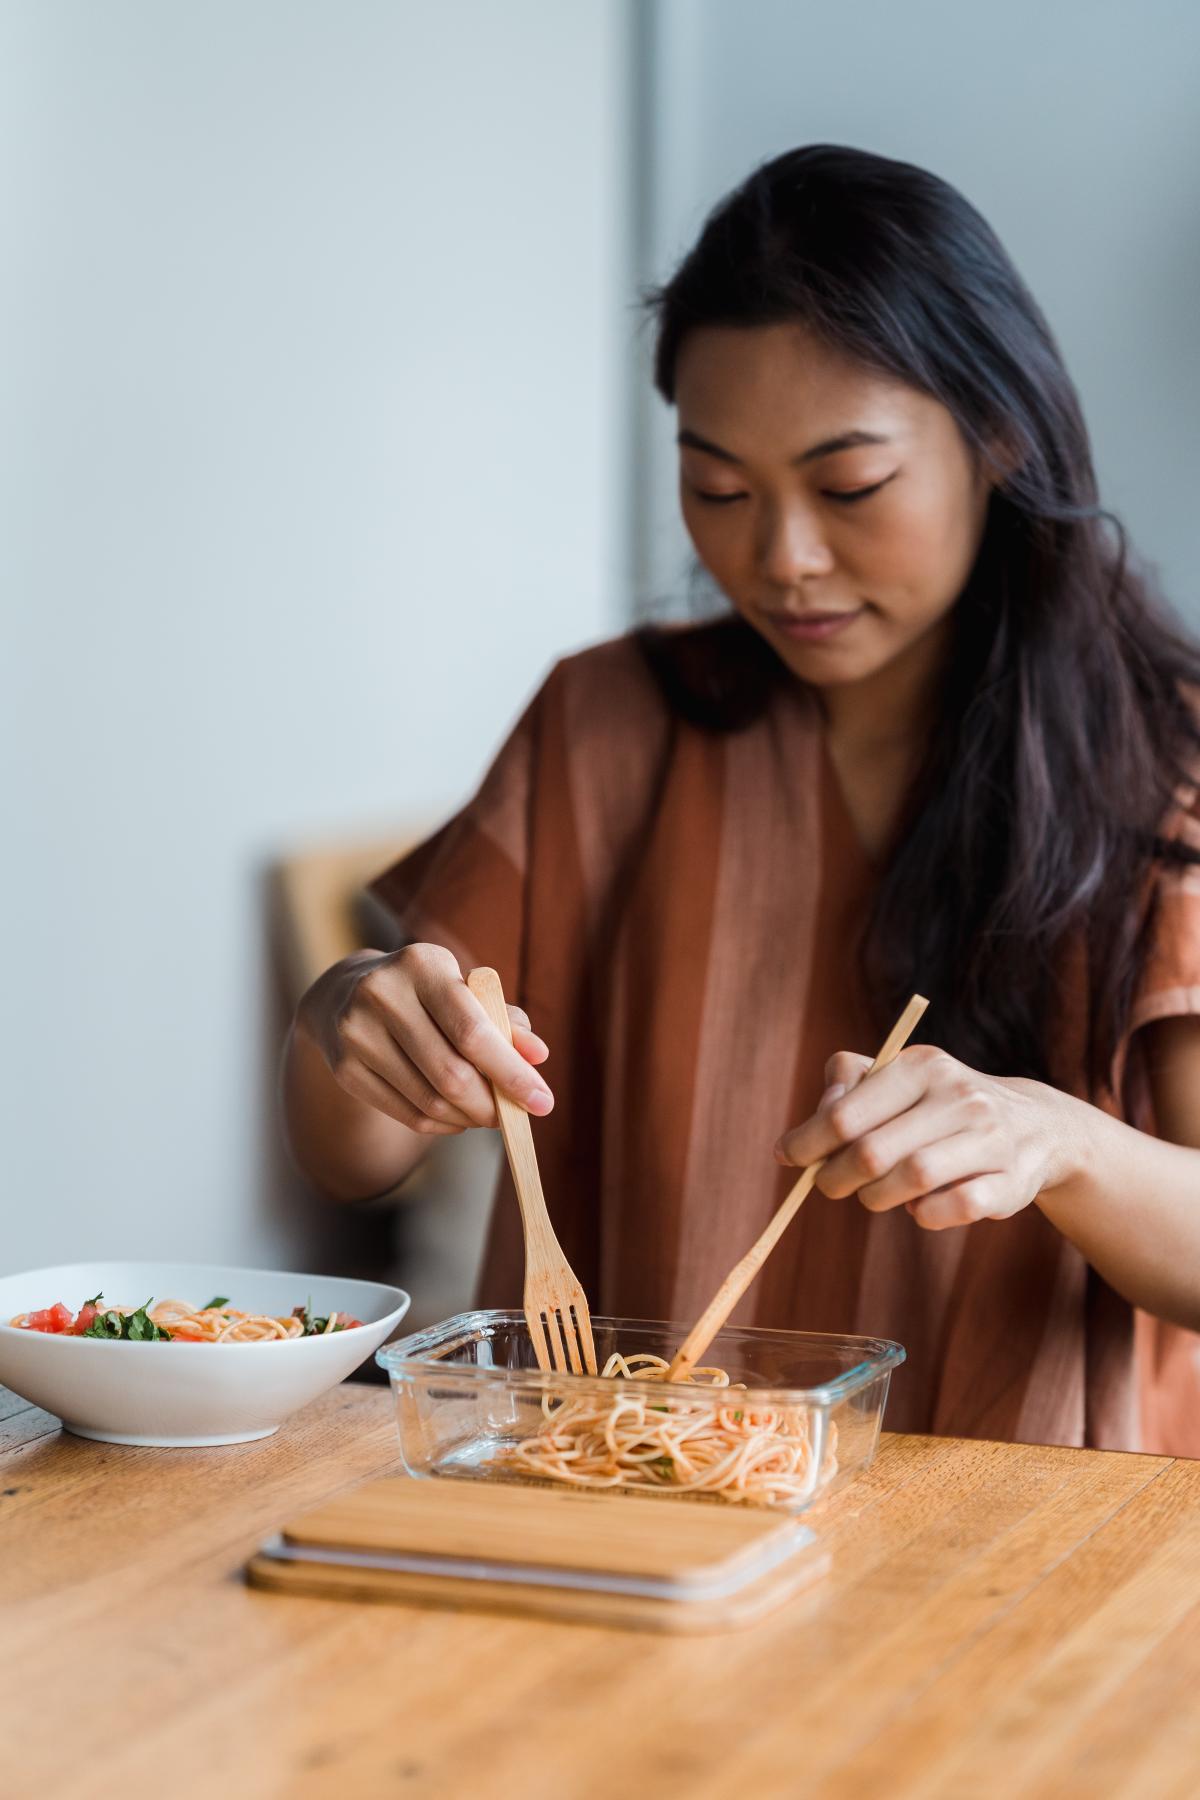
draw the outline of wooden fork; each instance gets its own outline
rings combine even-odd
[[[685,1379],[726,1322],[737,1301],[741,1298],[812,1188],[826,1159],[821,1159],[805,1169],[756,1242],[731,1271],[673,1358],[666,1377],[670,1381]],[[863,1079],[895,1060],[930,1003],[921,995],[913,995]]]
[[[543,1195],[528,1113],[492,1085],[500,1128],[520,1208],[524,1230],[526,1261],[523,1306],[539,1369],[597,1374],[597,1366],[589,1310],[583,1289],[570,1267],[554,1233]],[[512,1033],[502,986],[496,971],[482,966],[469,973],[468,986],[497,1028],[512,1042]]]

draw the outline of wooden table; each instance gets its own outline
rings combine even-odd
[[[397,1464],[389,1395],[380,1389],[346,1384],[261,1443],[212,1451],[152,1451],[93,1444],[60,1433],[56,1422],[0,1390],[0,1786],[5,1800],[88,1794],[287,1800],[502,1796],[749,1800],[749,1796],[1011,1796],[1120,1795],[1141,1800],[1200,1794],[1200,1464],[1155,1457],[895,1436],[885,1438],[872,1472],[811,1516],[835,1552],[833,1572],[816,1592],[743,1633],[671,1639],[582,1625],[279,1596],[248,1590],[239,1574],[248,1551],[287,1515]]]

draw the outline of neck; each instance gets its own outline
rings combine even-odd
[[[827,724],[829,740],[841,757],[852,762],[879,757],[903,757],[915,762],[925,749],[937,707],[937,694],[949,638],[949,619],[941,621],[880,670],[856,682],[825,687],[819,696]]]

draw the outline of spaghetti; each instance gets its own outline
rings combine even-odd
[[[136,1307],[109,1305],[99,1293],[73,1314],[61,1301],[47,1308],[16,1315],[9,1322],[13,1327],[53,1334],[133,1341],[171,1341],[214,1344],[278,1341],[328,1334],[358,1327],[362,1322],[348,1314],[331,1311],[327,1317],[313,1317],[310,1302],[296,1308],[289,1316],[275,1316],[236,1310],[221,1296],[198,1308],[174,1297]]]
[[[729,1501],[784,1506],[808,1499],[836,1470],[836,1428],[832,1423],[819,1466],[807,1406],[748,1404],[743,1384],[732,1384],[724,1369],[697,1368],[684,1380],[671,1383],[662,1401],[635,1390],[608,1401],[592,1394],[578,1399],[543,1397],[544,1427],[539,1434],[501,1450],[496,1462],[509,1470],[587,1488],[631,1487],[717,1496]],[[659,1356],[612,1354],[600,1376],[641,1382],[665,1382],[669,1364]],[[704,1399],[687,1395],[687,1387],[707,1389]],[[712,1389],[727,1390],[727,1398],[714,1405]]]
[[[149,1316],[157,1326],[168,1331],[172,1339],[181,1342],[216,1343],[253,1342],[292,1338],[304,1335],[304,1320],[295,1314],[287,1317],[280,1317],[242,1312],[228,1306],[195,1308],[180,1300],[166,1299],[148,1309]],[[325,1329],[336,1329],[337,1314],[331,1314]]]

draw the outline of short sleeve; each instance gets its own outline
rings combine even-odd
[[[1157,878],[1151,947],[1131,1009],[1129,1028],[1131,1033],[1152,1021],[1200,1013],[1200,863],[1193,865],[1172,865],[1162,869]],[[1178,814],[1173,835],[1200,854],[1200,819],[1194,805]]]
[[[398,923],[404,942],[436,942],[454,953],[464,972],[483,963],[497,969],[507,994],[519,992],[524,960],[525,895],[529,858],[529,823],[541,719],[547,685],[542,686],[498,752],[474,798],[440,830],[369,883],[368,892]]]

